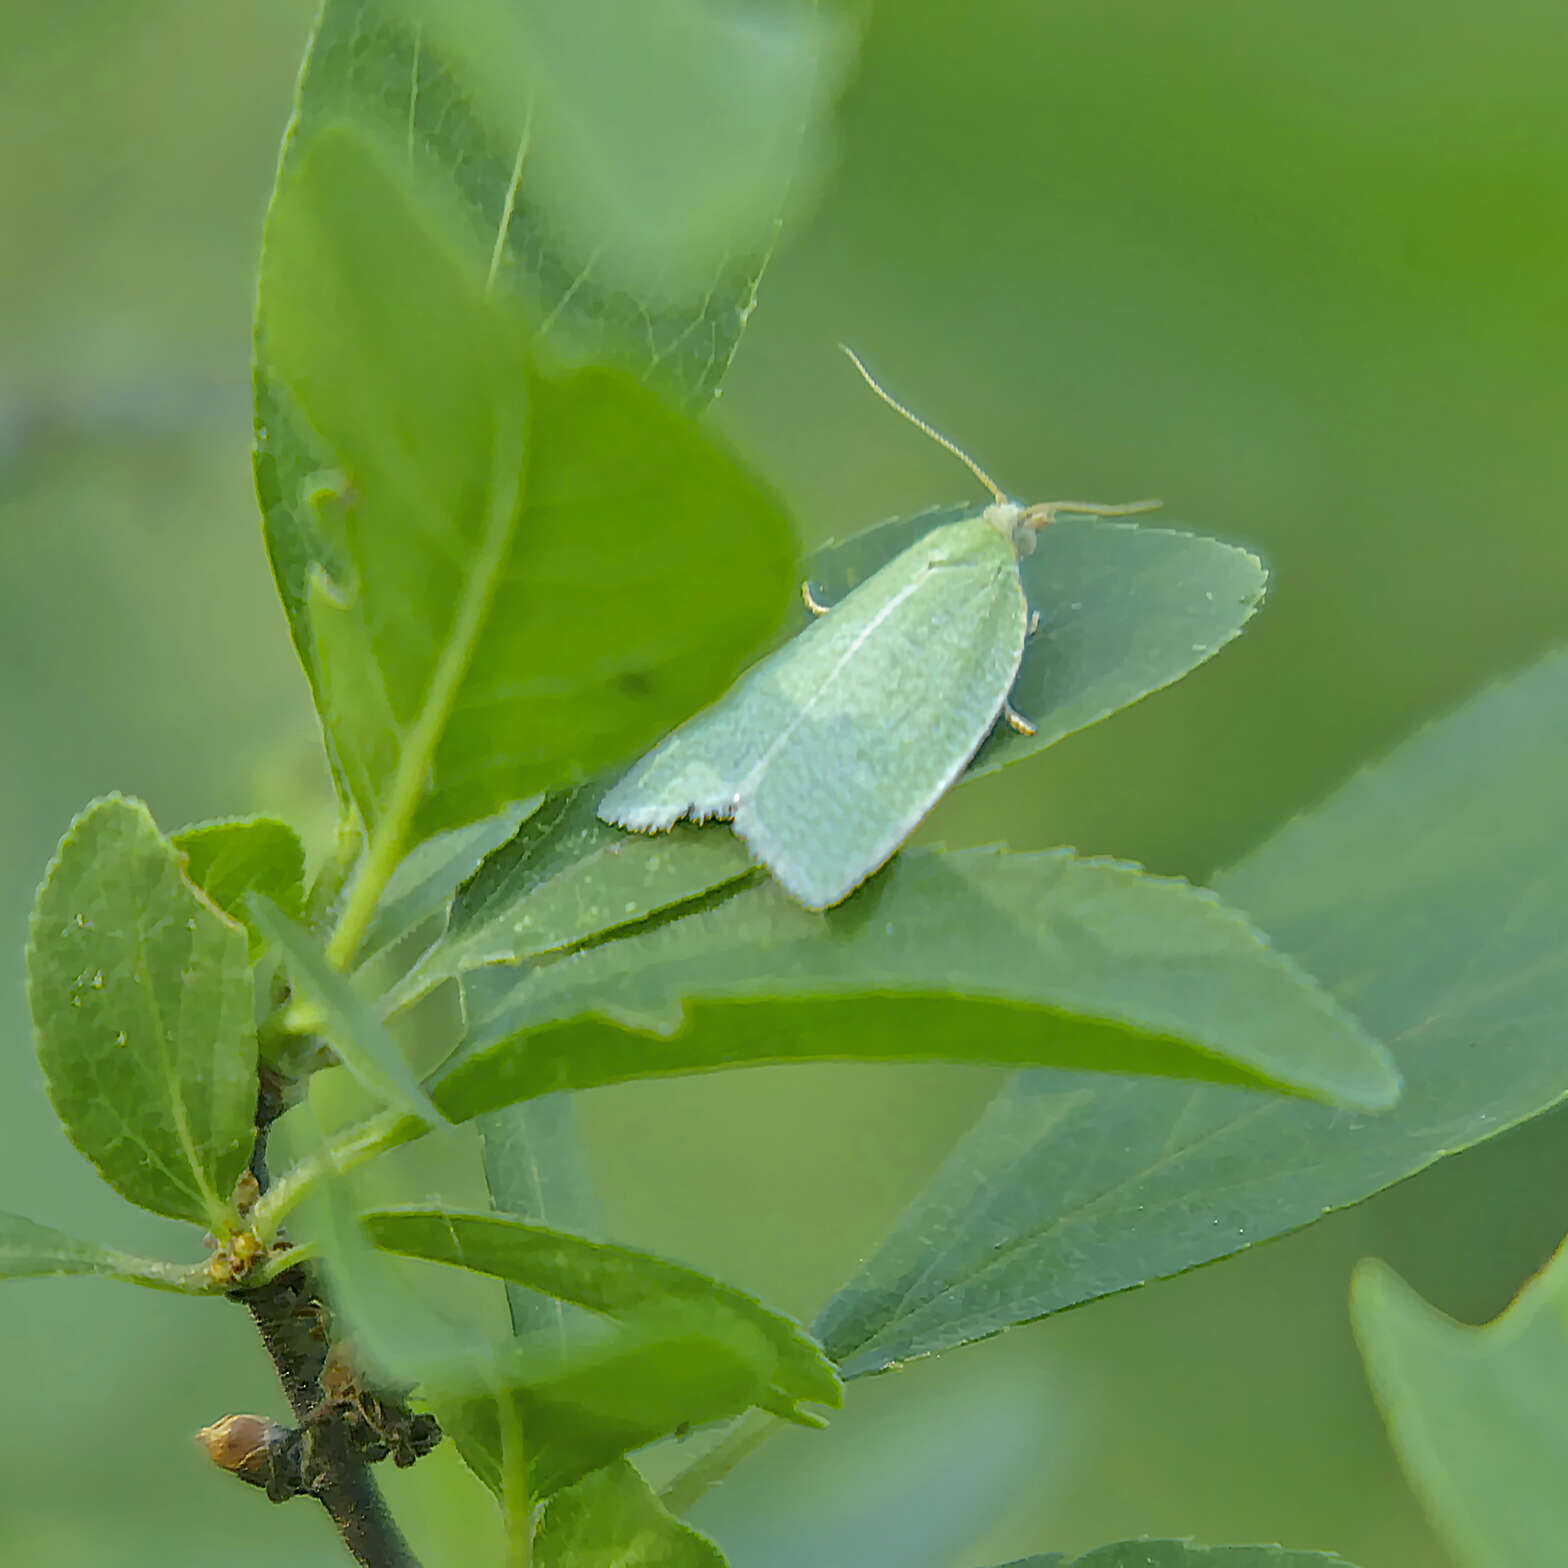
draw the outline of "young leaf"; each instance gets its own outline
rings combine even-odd
[[[635,1467],[623,1459],[596,1471],[551,1498],[544,1508],[534,1541],[534,1561],[538,1568],[681,1568],[726,1568],[726,1558],[711,1541],[665,1509]]]
[[[265,941],[251,922],[244,901],[250,892],[261,893],[290,915],[298,915],[304,895],[304,849],[293,829],[281,821],[263,816],[200,823],[173,833],[170,841],[186,858],[185,875],[224,912],[248,928],[251,958],[258,957]]]
[[[1344,1103],[1381,1108],[1397,1094],[1398,1081],[1380,1047],[1242,918],[1207,894],[1115,862],[1077,860],[1065,851],[1033,856],[980,852],[906,854],[851,904],[822,916],[804,911],[771,883],[741,890],[716,907],[564,959],[523,977],[474,1028],[474,1037],[433,1082],[432,1097],[455,1120],[541,1093],[648,1077],[789,1061],[934,1060],[1053,1064],[1283,1087]]]
[[[183,874],[184,856],[162,836],[142,803],[114,795],[91,804],[71,825],[39,891],[28,936],[28,988],[39,1054],[53,1104],[71,1140],[125,1198],[156,1212],[225,1232],[233,1221],[232,1193],[253,1148],[257,1085],[252,986],[245,931],[192,886]]]
[[[267,941],[284,959],[296,996],[320,1013],[320,1023],[311,1031],[323,1034],[344,1064],[359,1081],[388,1104],[435,1125],[442,1120],[399,1047],[368,1001],[360,996],[350,979],[331,968],[313,937],[258,895],[249,900],[252,917]]]
[[[1297,1551],[1269,1545],[1205,1547],[1183,1541],[1139,1539],[1106,1545],[1070,1559],[1060,1553],[1019,1559],[998,1568],[1355,1568],[1340,1556],[1312,1551]]]
[[[595,808],[604,785],[591,784],[551,797],[511,840],[490,856],[457,898],[447,932],[389,998],[389,1010],[404,1006],[437,983],[486,965],[515,964],[636,922],[754,871],[749,854],[732,835],[683,826],[658,839],[627,835],[599,821]]]
[[[1479,1329],[1460,1325],[1428,1304],[1384,1265],[1368,1260],[1357,1268],[1351,1298],[1354,1325],[1372,1386],[1410,1482],[1459,1561],[1473,1568],[1511,1568],[1557,1560],[1568,1537],[1568,1501],[1562,1485],[1568,1450],[1568,1252],[1563,1248],[1497,1320]]]
[[[274,547],[274,563],[330,739],[338,775],[370,827],[420,837],[491,814],[532,792],[568,783],[641,745],[711,697],[778,621],[791,594],[792,537],[779,504],[713,439],[627,376],[599,368],[552,375],[531,365],[517,312],[487,286],[464,233],[435,196],[362,134],[337,125],[315,135],[278,191],[269,222],[258,330],[260,365],[316,432],[319,458],[343,477]]]
[[[998,1096],[858,1275],[830,1302],[813,1329],[849,1378],[938,1351],[1203,1263],[1308,1223],[1557,1104],[1568,1091],[1568,1066],[1541,1021],[1568,1012],[1568,906],[1556,893],[1568,880],[1562,801],[1568,793],[1568,655],[1557,655],[1482,695],[1363,775],[1218,880],[1220,891],[1265,923],[1283,951],[1294,954],[1397,1053],[1408,1086],[1398,1107],[1373,1119],[1189,1085],[1024,1073]]]
[[[0,1212],[0,1279],[94,1275],[168,1291],[199,1293],[206,1287],[201,1267],[141,1258],[67,1236],[62,1232],[17,1215]]]
[[[838,1377],[819,1349],[791,1320],[765,1307],[757,1299],[693,1270],[638,1251],[524,1223],[509,1217],[428,1208],[373,1212],[362,1217],[372,1241],[385,1250],[494,1275],[623,1321],[676,1300],[691,1308],[694,1321],[737,1319],[760,1334],[774,1353],[772,1410],[789,1415],[796,1400],[839,1407],[842,1397]]]

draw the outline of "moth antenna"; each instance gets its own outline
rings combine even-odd
[[[991,494],[999,505],[1008,505],[1009,498],[974,460],[953,442],[889,394],[874,377],[856,353],[846,344],[840,343],[840,347],[875,394],[885,403],[924,433],[928,437],[961,461]]]
[[[1163,504],[1159,499],[1146,499],[1128,503],[1108,504],[1067,501],[1048,502],[1030,507],[1025,513],[1025,521],[1037,530],[1047,526],[1063,515],[1106,517],[1127,516],[1159,509]]]

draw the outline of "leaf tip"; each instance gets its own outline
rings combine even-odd
[[[1365,1049],[1360,1074],[1343,1087],[1337,1098],[1345,1105],[1358,1111],[1373,1113],[1385,1112],[1396,1106],[1402,1097],[1404,1089],[1404,1078],[1387,1048],[1370,1036],[1364,1035]]]

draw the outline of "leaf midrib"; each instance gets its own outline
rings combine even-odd
[[[401,857],[438,751],[486,625],[512,543],[521,509],[527,422],[523,420],[513,441],[493,443],[492,478],[483,535],[448,637],[405,742],[380,821],[375,826],[365,863],[326,952],[328,962],[341,971],[352,961],[387,884]]]

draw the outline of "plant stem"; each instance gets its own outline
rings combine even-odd
[[[321,1153],[302,1160],[280,1178],[252,1209],[249,1220],[257,1238],[270,1245],[285,1217],[314,1190],[328,1170],[350,1171],[380,1153],[414,1140],[430,1129],[424,1119],[398,1111],[388,1111],[356,1125]]]
[[[313,1420],[325,1395],[321,1381],[328,1350],[320,1282],[310,1265],[301,1262],[242,1294],[279,1378],[291,1411],[301,1426]],[[331,1519],[347,1549],[362,1568],[420,1568],[420,1564],[391,1515],[367,1464],[338,1435],[318,1458],[324,1465],[323,1479],[312,1491]],[[286,1105],[286,1086],[265,1066],[260,1076],[256,1122],[257,1132],[249,1167],[262,1193],[256,1208],[267,1201],[270,1178],[267,1155],[271,1126]]]
[[[339,821],[334,843],[313,883],[306,901],[303,917],[310,930],[317,930],[322,926],[336,903],[359,857],[364,841],[363,829],[356,812]]]
[[[532,1568],[533,1556],[533,1518],[530,1506],[515,1507],[510,1499],[503,1503],[504,1537],[504,1568]]]
[[[505,1533],[504,1558],[506,1568],[531,1568],[533,1557],[534,1512],[530,1495],[529,1474],[523,1429],[517,1406],[507,1390],[496,1390],[496,1404],[502,1441],[501,1498]]]
[[[383,819],[371,837],[369,850],[351,886],[347,900],[326,950],[327,961],[336,969],[347,969],[375,913],[387,884],[401,857],[419,795],[404,783],[405,768],[400,767],[394,785],[394,812]]]
[[[318,1495],[349,1551],[364,1568],[420,1568],[420,1563],[389,1512],[378,1487],[366,1466],[356,1462],[355,1469],[327,1491]]]
[[[295,1267],[262,1287],[244,1293],[243,1302],[251,1313],[276,1370],[295,1419],[303,1425],[311,1419],[323,1395],[320,1379],[326,1357],[326,1339],[319,1334],[318,1289],[304,1267]],[[332,1445],[329,1480],[312,1491],[328,1513],[348,1550],[363,1568],[420,1568],[418,1560],[391,1516],[368,1466],[342,1443]]]
[[[317,1244],[290,1244],[285,1251],[276,1252],[255,1268],[247,1283],[254,1288],[262,1287],[290,1269],[311,1261],[317,1256],[319,1249]]]
[[[754,1409],[733,1423],[709,1450],[676,1476],[660,1495],[662,1503],[674,1514],[684,1514],[713,1486],[723,1479],[743,1459],[753,1452],[783,1424],[779,1417]]]

